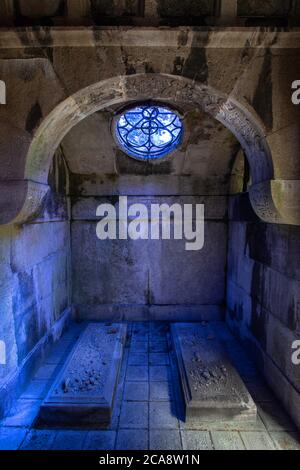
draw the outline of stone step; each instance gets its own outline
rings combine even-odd
[[[204,421],[216,420],[251,419],[256,419],[257,407],[238,373],[231,363],[226,351],[221,342],[209,326],[196,323],[178,323],[171,326],[172,340],[176,354],[181,384],[185,402],[186,419],[197,417]]]
[[[127,325],[114,323],[109,325],[101,323],[91,323],[84,329],[69,355],[63,367],[56,378],[41,406],[38,419],[39,424],[66,427],[71,426],[76,427],[89,426],[102,428],[108,426],[111,419],[115,394],[117,386],[126,337]]]

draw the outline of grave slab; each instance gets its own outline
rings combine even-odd
[[[209,325],[196,324],[173,324],[171,328],[172,338],[176,355],[183,394],[185,403],[186,419],[197,417],[205,422],[218,419],[224,420],[241,419],[255,419],[257,412],[256,406],[238,373],[232,365],[225,349]]]
[[[82,427],[86,426],[100,428],[110,424],[115,396],[126,338],[126,324],[114,324],[92,323],[85,328],[68,357],[65,364],[55,380],[41,406],[39,416],[39,424],[66,427]]]

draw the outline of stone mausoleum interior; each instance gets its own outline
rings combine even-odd
[[[76,450],[81,449],[265,450],[300,449],[300,92],[300,1],[212,0],[0,0],[0,378],[0,449]],[[113,207],[118,228],[124,221],[118,212],[122,196],[129,204],[150,209],[153,205],[204,208],[204,243],[200,250],[187,249],[185,237],[98,237],[104,215],[98,208]],[[169,218],[172,235],[178,221],[172,210]],[[194,211],[190,222],[197,225]]]

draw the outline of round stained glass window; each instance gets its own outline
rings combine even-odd
[[[171,152],[181,143],[183,135],[183,124],[181,119],[177,113],[170,109],[159,105],[140,105],[127,110],[118,119],[116,123],[116,136],[119,143],[122,148],[128,155],[141,160],[152,160],[161,158],[167,155]]]

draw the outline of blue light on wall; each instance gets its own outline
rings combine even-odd
[[[172,110],[166,107],[151,105],[141,105],[132,108],[123,113],[118,119],[116,125],[116,137],[121,147],[128,155],[141,160],[153,160],[161,158],[169,154],[181,143],[183,135],[183,124],[178,114]]]

